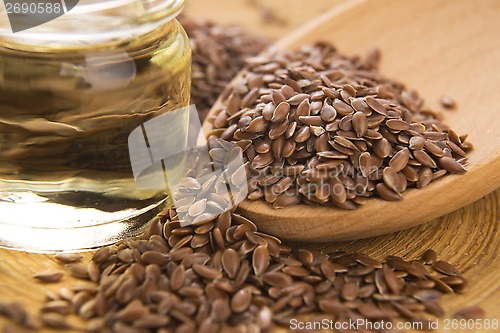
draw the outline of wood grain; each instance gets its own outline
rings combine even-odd
[[[311,0],[307,1],[293,0],[275,0],[271,1],[259,0],[236,0],[232,1],[224,0],[186,0],[186,10],[192,17],[196,17],[214,20],[223,24],[242,26],[248,31],[262,34],[271,38],[277,38],[282,36],[322,13],[351,0]],[[266,12],[276,16],[276,19],[266,19]]]
[[[478,304],[486,310],[487,318],[500,319],[500,263],[498,256],[500,245],[499,229],[500,215],[500,190],[497,191],[461,209],[426,224],[393,234],[356,241],[330,243],[307,245],[308,248],[320,249],[330,252],[337,250],[360,251],[373,255],[380,259],[389,254],[395,254],[408,258],[416,258],[429,247],[436,249],[444,259],[456,264],[471,282],[470,291],[464,295],[448,295],[444,297],[443,304],[447,312],[446,318],[450,318],[453,312],[464,306]],[[0,249],[0,301],[18,301],[24,303],[30,313],[36,314],[43,301],[45,291],[57,291],[60,287],[83,283],[66,275],[61,282],[56,284],[43,284],[34,280],[31,276],[39,270],[63,267],[49,255],[31,254]],[[188,10],[200,5],[206,6],[205,17],[219,18],[223,13],[225,17],[230,16],[233,22],[239,17],[246,22],[252,21],[246,17],[248,8],[245,0],[231,1],[232,11],[221,13],[219,7],[228,2],[221,0],[191,0]],[[307,2],[309,9],[303,15],[315,14],[324,7],[316,7],[316,3],[332,3],[328,1],[311,0]],[[302,0],[287,0],[287,8],[302,6]],[[72,323],[77,327],[82,327],[83,323],[73,318]],[[0,330],[7,321],[0,317]],[[84,263],[90,258],[90,253],[85,253]],[[41,333],[61,332],[44,329]],[[293,246],[301,246],[305,244],[294,243]],[[78,329],[66,332],[81,332]],[[287,332],[286,328],[276,331]],[[258,25],[257,20],[253,24]],[[266,32],[266,27],[262,31]]]

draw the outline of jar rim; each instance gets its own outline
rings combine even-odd
[[[84,45],[100,43],[111,41],[124,40],[140,36],[152,31],[176,17],[183,10],[185,0],[77,0],[77,4],[63,15],[47,22],[19,32],[13,32],[5,7],[0,8],[0,45],[4,43],[8,44],[51,45]],[[25,20],[30,18],[25,15]]]

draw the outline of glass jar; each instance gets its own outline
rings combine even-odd
[[[175,18],[183,6],[184,0],[80,0],[75,7],[51,21],[14,33],[14,20],[23,19],[29,23],[29,17],[7,17],[4,10],[0,18],[0,246],[38,252],[68,250],[82,250],[114,242],[121,238],[143,232],[147,222],[165,206],[168,188],[142,188],[136,184],[132,170],[127,140],[131,132],[153,118],[189,105],[191,52],[186,34]],[[176,140],[181,144],[184,139],[182,133],[189,120],[176,116],[176,123],[165,129],[165,140]]]

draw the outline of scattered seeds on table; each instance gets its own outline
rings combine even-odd
[[[124,331],[158,332],[160,327],[166,330],[185,330],[192,331],[217,328],[223,331],[244,329],[267,333],[272,321],[277,325],[287,325],[290,318],[305,314],[335,315],[338,320],[347,320],[362,317],[371,320],[422,320],[423,311],[438,317],[446,314],[438,302],[443,293],[458,292],[467,281],[448,263],[438,259],[432,250],[425,251],[420,261],[408,261],[391,255],[380,261],[365,254],[340,252],[329,255],[307,250],[292,250],[275,237],[259,232],[252,221],[232,211],[228,211],[196,226],[181,226],[176,211],[171,209],[160,214],[158,218],[161,228],[154,226],[142,237],[125,239],[105,250],[100,249],[88,266],[69,266],[82,268],[88,273],[79,275],[86,283],[62,288],[59,294],[51,297],[41,309],[41,320],[47,326],[57,328],[69,328],[66,314],[75,314],[86,320],[90,331],[117,330]],[[200,246],[181,239],[206,235],[209,241]],[[464,318],[480,316],[482,310],[473,308],[456,314]],[[424,265],[433,262],[438,274],[428,272]],[[94,277],[95,282],[89,281],[89,274]],[[119,256],[121,252],[133,254]]]
[[[459,310],[454,314],[454,318],[460,319],[464,319],[468,320],[471,319],[475,320],[476,319],[480,319],[484,318],[485,314],[485,311],[481,308],[477,306],[472,306],[470,307],[464,308]]]
[[[39,272],[33,275],[33,277],[43,282],[50,283],[56,282],[60,281],[64,274],[64,272],[63,271],[50,269],[51,270],[47,270]]]
[[[459,272],[456,270],[457,269],[447,262],[443,261],[436,261],[435,263],[434,261],[433,267],[438,271],[444,274],[451,276],[455,276],[459,275]]]
[[[454,109],[456,106],[456,102],[451,98],[447,96],[442,96],[440,100],[442,106],[446,108],[447,109]]]
[[[438,255],[434,250],[430,249],[423,253],[422,258],[421,258],[424,263],[425,264],[430,265],[434,264],[438,256]]]
[[[66,264],[78,262],[82,260],[83,258],[83,256],[79,254],[71,253],[59,253],[61,254],[56,254],[54,257],[55,259],[64,264]]]

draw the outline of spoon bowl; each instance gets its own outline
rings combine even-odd
[[[444,110],[438,103],[442,95],[451,96],[457,103],[456,110],[444,111],[444,122],[461,134],[466,133],[474,148],[468,156],[467,173],[460,175],[448,175],[421,189],[411,189],[404,192],[404,200],[397,202],[389,202],[373,198],[356,210],[350,211],[324,206],[312,206],[301,204],[281,209],[274,209],[264,201],[243,201],[238,208],[240,213],[256,222],[260,230],[288,240],[316,242],[339,240],[359,239],[393,232],[424,223],[460,208],[486,195],[500,186],[500,98],[498,91],[500,84],[500,40],[497,35],[500,30],[500,2],[492,0],[479,1],[465,0],[414,0],[410,1],[388,0],[358,0],[334,9],[302,27],[276,43],[271,50],[278,48],[292,49],[319,41],[331,41],[342,53],[350,55],[363,55],[373,48],[378,48],[382,55],[380,70],[385,76],[404,82],[409,88],[414,89],[424,98],[428,107],[435,110]],[[212,126],[207,120],[204,125],[205,134],[211,130]],[[212,107],[211,114],[219,107],[220,100]]]

